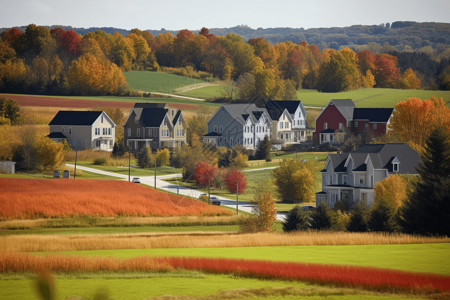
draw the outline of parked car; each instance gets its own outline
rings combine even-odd
[[[134,177],[132,180],[133,183],[140,183],[140,178],[138,177]]]

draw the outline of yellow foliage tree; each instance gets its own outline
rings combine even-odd
[[[36,139],[35,144],[38,162],[40,163],[38,164],[42,170],[52,170],[60,166],[63,162],[65,158],[66,151],[64,149],[64,143],[58,143],[53,141],[47,137],[41,137]]]
[[[399,175],[395,174],[388,177],[376,183],[374,188],[375,196],[374,205],[383,200],[389,202],[397,211],[399,208],[407,198],[407,182]]]

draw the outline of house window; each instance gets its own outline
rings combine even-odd
[[[103,123],[103,114],[101,117],[101,123]]]
[[[288,129],[289,127],[289,122],[285,122],[285,128]]]
[[[131,128],[128,128],[127,131],[128,131],[127,135],[130,136],[131,136]]]
[[[340,122],[339,125],[339,130],[343,130],[343,123]]]
[[[368,130],[369,128],[369,124],[367,123],[365,123],[365,130]]]
[[[359,182],[362,186],[363,185],[365,184],[365,176],[364,175],[360,175]]]
[[[358,126],[358,122],[356,120],[354,123],[354,127],[357,128]]]
[[[165,117],[164,121],[164,125],[167,126],[167,119]]]
[[[282,135],[281,133],[280,138],[283,139],[284,137],[283,133]]]
[[[101,143],[101,141],[100,140],[96,140],[96,147],[99,148]]]
[[[137,137],[140,137],[140,128],[137,128]]]
[[[233,146],[233,138],[230,138],[230,146]]]
[[[73,133],[72,132],[72,128],[69,128],[69,134]]]
[[[223,126],[221,124],[220,129],[220,133],[223,132]]]
[[[398,172],[399,170],[399,163],[393,163],[393,172]]]
[[[108,135],[111,135],[111,128],[108,128]]]
[[[348,175],[343,175],[343,185],[348,185]]]
[[[106,128],[103,128],[102,131],[103,131],[103,135],[106,135]]]
[[[153,129],[153,136],[156,137],[158,136],[158,130],[157,129]]]
[[[214,125],[214,132],[218,132],[218,128],[217,125]]]
[[[283,128],[284,123],[282,122],[280,122],[280,129],[284,129]]]
[[[376,130],[377,128],[377,123],[373,123],[373,129]]]
[[[62,131],[64,134],[65,132],[65,128],[63,126]]]
[[[324,130],[328,129],[328,123],[326,122],[324,122]]]

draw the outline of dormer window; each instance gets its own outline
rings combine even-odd
[[[101,115],[101,123],[103,123],[103,115]]]
[[[399,170],[399,163],[393,163],[393,172],[398,172]]]

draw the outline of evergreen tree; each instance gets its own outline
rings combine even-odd
[[[263,140],[258,145],[255,155],[256,159],[263,159],[270,163],[271,160],[271,153],[270,155],[271,147],[271,143],[269,138],[268,135],[266,135]]]
[[[349,223],[347,227],[347,230],[351,232],[364,232],[368,230],[367,225],[367,210],[359,203],[358,203],[355,210],[352,212]]]
[[[311,215],[311,220],[310,224],[312,229],[327,230],[331,230],[333,227],[336,219],[334,215],[334,212],[326,203],[322,202]]]
[[[150,167],[150,159],[151,151],[149,147],[144,147],[140,149],[136,156],[137,162],[139,167],[142,168]]]
[[[450,223],[448,219],[450,215],[450,136],[449,132],[441,128],[436,128],[431,133],[425,144],[425,150],[421,157],[422,159],[418,169],[419,175],[419,179],[414,185],[414,190],[401,211],[402,222],[402,226],[405,231],[411,233],[431,235],[433,234],[444,235],[450,235]]]
[[[284,223],[283,224],[283,231],[285,232],[289,232],[299,230],[307,230],[310,226],[309,222],[310,216],[309,218],[309,213],[301,208],[301,207],[297,205],[291,210],[289,212]]]
[[[377,231],[392,232],[397,231],[398,226],[397,225],[397,218],[396,220],[397,211],[393,205],[386,199],[382,198],[373,204],[369,217],[368,222],[368,228],[372,231]]]

